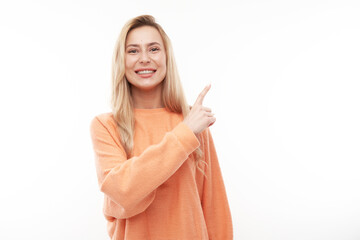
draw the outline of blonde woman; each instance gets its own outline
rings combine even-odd
[[[203,106],[203,100],[210,87],[206,86],[191,108],[186,102],[176,66],[170,40],[160,25],[149,15],[142,15],[128,21],[122,29],[115,46],[112,65],[112,95],[111,102],[112,112],[99,114],[92,119],[90,129],[95,157],[97,175],[100,191],[104,193],[103,213],[107,221],[107,231],[111,239],[122,240],[233,240],[232,219],[222,176],[212,137],[209,128],[216,120],[210,108]]]

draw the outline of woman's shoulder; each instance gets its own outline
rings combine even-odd
[[[95,116],[94,115],[91,121],[91,125],[95,125],[92,123],[97,122],[99,123],[108,129],[113,129],[113,131],[116,127],[116,123],[112,112],[106,112],[97,114]]]
[[[100,113],[94,116],[94,118],[96,118],[101,121],[105,122],[109,121],[114,120],[113,113],[111,112],[103,112],[105,113]]]

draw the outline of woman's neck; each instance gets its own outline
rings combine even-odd
[[[162,92],[162,88],[160,86],[148,91],[146,91],[140,90],[136,88],[131,88],[132,94],[132,98],[134,106],[134,108],[143,109],[163,108],[164,106],[162,102],[162,98],[161,96]]]

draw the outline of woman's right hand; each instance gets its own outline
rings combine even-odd
[[[197,99],[192,107],[190,111],[183,121],[195,134],[197,134],[201,132],[206,128],[212,125],[213,125],[216,120],[213,113],[211,113],[211,109],[203,106],[202,104],[205,96],[209,90],[211,86],[209,83],[203,90],[199,95]]]

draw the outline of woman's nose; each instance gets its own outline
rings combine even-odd
[[[150,56],[149,58],[148,53],[144,51],[144,52],[141,53],[140,58],[140,63],[149,63],[150,61]]]

